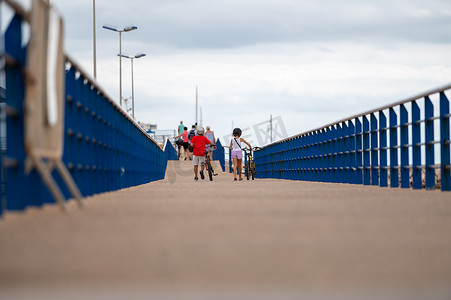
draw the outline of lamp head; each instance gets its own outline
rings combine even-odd
[[[127,26],[129,27],[125,27],[123,31],[127,32],[130,31],[135,30],[138,28],[135,26]]]
[[[103,28],[106,29],[114,31],[118,32],[116,31],[118,31],[117,28],[114,27],[109,25],[104,25]]]
[[[138,58],[146,56],[146,54],[142,53],[138,54],[137,55],[136,53],[135,58]]]

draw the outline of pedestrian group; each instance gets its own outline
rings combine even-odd
[[[204,172],[205,164],[205,155],[209,156],[212,161],[213,157],[213,151],[216,149],[214,132],[211,130],[210,126],[206,126],[206,132],[202,126],[192,125],[190,132],[187,127],[183,125],[183,121],[180,121],[180,125],[178,127],[178,135],[173,138],[177,139],[176,143],[180,148],[183,147],[184,151],[184,160],[192,160],[194,168],[194,180],[198,182],[198,172],[202,180],[205,178]],[[233,136],[229,148],[231,152],[231,156],[233,163],[233,169],[234,181],[243,180],[242,175],[242,143],[246,144],[251,149],[251,144],[246,141],[245,139],[241,138],[242,132],[240,128],[235,128],[233,131]],[[201,167],[199,172],[199,166]]]

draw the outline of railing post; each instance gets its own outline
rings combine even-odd
[[[401,188],[410,188],[410,178],[409,157],[409,153],[408,118],[408,113],[406,108],[404,104],[400,104],[400,120],[401,128],[400,126],[401,138]]]
[[[363,145],[362,140],[363,136],[362,131],[362,123],[358,117],[354,119],[355,121],[355,174],[354,183],[359,184],[363,184]]]
[[[288,159],[289,165],[289,178],[290,180],[294,180],[295,176],[294,175],[294,138],[292,138],[288,141],[288,145],[289,161]]]
[[[441,149],[441,191],[451,191],[451,180],[450,157],[450,112],[449,101],[444,92],[440,92],[440,129],[441,135],[440,139]]]
[[[74,92],[75,70],[72,66],[66,73],[65,84],[66,97],[65,99],[66,103],[65,110],[65,131],[64,133],[65,137],[65,141],[63,159],[64,163],[70,167],[68,169],[75,182],[79,181],[76,177],[75,151],[74,150],[76,146],[76,132],[73,126],[75,124],[76,112],[76,103],[74,103]]]
[[[343,135],[344,137],[342,124],[338,123],[337,125],[336,138],[335,148],[336,158],[335,162],[336,174],[336,180],[335,182],[343,183],[344,182],[343,169]]]
[[[387,159],[387,124],[386,117],[383,111],[379,111],[379,126],[380,152],[379,150],[380,156],[380,167],[379,171],[380,181],[380,186],[382,187],[386,187],[388,186],[388,182]]]
[[[337,174],[337,134],[336,125],[332,125],[334,126],[331,126],[331,166],[330,164],[331,172],[331,178],[332,182],[336,183],[338,175]]]
[[[5,65],[5,77],[6,82],[5,93],[5,101],[7,106],[16,111],[16,117],[7,116],[6,120],[7,138],[6,158],[14,162],[14,166],[6,166],[6,209],[11,210],[22,210],[28,205],[30,185],[32,185],[31,189],[35,189],[33,198],[41,200],[41,192],[36,192],[36,179],[25,175],[24,169],[25,169],[24,163],[26,155],[24,145],[24,122],[23,103],[25,96],[25,86],[24,77],[22,72],[20,66],[25,66],[25,49],[22,48],[22,17],[16,14],[11,21],[5,33],[5,52],[13,57],[20,64],[17,66]],[[29,175],[33,176],[34,171]]]
[[[302,135],[298,137],[297,142],[297,155],[298,159],[297,162],[298,176],[299,180],[303,180],[303,147],[302,149],[303,141],[303,137]]]
[[[331,154],[332,150],[331,149],[331,131],[329,126],[325,130],[325,154],[324,171],[324,177],[326,182],[331,182],[332,179],[331,174],[331,163],[332,159]]]
[[[394,188],[395,187],[399,187],[399,178],[398,165],[399,167],[398,158],[398,122],[397,115],[394,108],[390,108],[389,112],[390,132],[390,187]]]
[[[434,105],[429,97],[424,97],[424,118],[426,133],[425,131],[426,165],[426,189],[435,189],[435,168],[434,137]]]
[[[351,183],[357,183],[355,182],[356,168],[356,152],[355,145],[356,141],[355,126],[351,119],[350,121],[349,119],[348,126],[348,133],[350,137],[348,143],[348,148],[349,154],[348,158],[349,166],[348,174],[349,174],[348,182]]]
[[[348,122],[343,122],[343,150],[342,148],[343,154],[343,165],[342,165],[344,177],[344,183],[350,183],[350,154],[350,149],[349,145],[351,137],[351,133],[350,135],[349,130]]]
[[[349,151],[348,144],[350,139],[349,128],[347,122],[343,122],[342,124],[343,132],[342,153],[342,165],[343,183],[349,183],[349,164],[350,166],[349,159]]]
[[[370,114],[371,126],[371,179],[371,184],[376,186],[379,185],[379,170],[378,139],[378,128],[377,119],[374,113]]]
[[[247,158],[246,151],[242,151],[244,156],[244,160],[243,160],[244,162],[242,166],[241,173],[244,166],[244,175],[247,176],[247,172],[246,167],[245,168],[247,162]],[[238,173],[238,170],[237,171]]]
[[[303,162],[304,168],[304,176],[305,180],[309,181],[313,180],[311,179],[310,168],[310,142],[309,135],[307,134],[303,136],[304,140],[304,145],[303,150],[304,148],[304,154],[303,158],[304,158]]]
[[[317,173],[317,181],[322,182],[324,181],[323,165],[324,163],[324,129],[322,129],[318,131],[318,136],[317,140],[318,144],[318,148],[317,155],[318,155],[316,167]]]
[[[314,131],[313,133],[313,137],[312,142],[313,143],[312,163],[311,167],[312,169],[313,181],[318,181],[318,149],[319,135],[318,131]]]
[[[291,164],[292,180],[298,180],[297,161],[298,163],[297,156],[297,141],[298,137],[294,137],[292,140],[291,151]]]
[[[270,164],[269,159],[269,153],[268,149],[263,149],[261,155],[265,158],[263,159],[264,163],[264,169],[263,178],[267,178],[271,177],[269,175],[270,166],[268,165]]]
[[[363,180],[364,185],[370,185],[371,183],[371,177],[370,156],[370,150],[371,152],[370,143],[370,139],[369,122],[367,116],[363,116],[363,167],[363,171],[364,177],[363,175],[364,182]]]
[[[421,189],[422,185],[421,172],[422,174],[421,165],[421,133],[420,122],[421,124],[420,117],[420,109],[416,101],[412,101],[412,145],[413,163],[412,165],[413,189]]]
[[[229,148],[229,173],[233,173],[233,171],[232,167],[233,167],[232,163],[232,159],[231,155],[232,149]]]

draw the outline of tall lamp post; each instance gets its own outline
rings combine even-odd
[[[93,0],[93,66],[94,78],[97,79],[96,62],[96,28],[95,9],[95,0]]]
[[[120,84],[120,105],[122,108],[122,62],[121,57],[122,59],[121,44],[121,36],[122,32],[128,32],[137,29],[137,27],[135,26],[128,26],[121,30],[116,29],[118,28],[107,26],[103,26],[104,29],[106,29],[114,31],[119,33],[119,60],[120,66],[119,70]]]
[[[131,60],[131,70],[132,88],[132,118],[135,119],[134,114],[134,87],[133,70],[133,60],[139,58],[146,56],[146,54],[142,53],[141,54],[137,54],[134,56],[130,56],[126,55],[118,54],[118,56],[123,56],[121,57],[127,58]]]

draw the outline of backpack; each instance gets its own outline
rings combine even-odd
[[[188,137],[188,139],[191,140],[195,135],[195,130],[193,129],[189,132]]]

